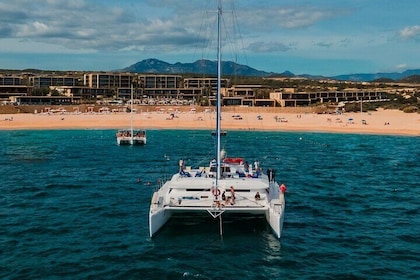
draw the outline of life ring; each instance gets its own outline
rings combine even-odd
[[[221,193],[220,189],[213,188],[212,190],[212,194],[215,196],[219,196]]]

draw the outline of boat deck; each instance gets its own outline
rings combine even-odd
[[[190,168],[180,164],[180,172],[176,173],[153,194],[149,216],[150,230],[151,236],[174,215],[179,215],[183,217],[195,216],[208,217],[209,214],[215,218],[222,214],[234,217],[238,215],[244,217],[249,215],[265,217],[275,232],[276,236],[280,236],[282,220],[284,209],[284,197],[274,177],[274,171],[269,169],[268,175],[261,172],[261,169],[253,169],[244,166],[243,162],[235,163],[221,164],[221,178],[216,178],[216,169],[211,163],[209,167]]]
[[[236,167],[231,169],[231,173],[218,180],[218,188],[214,188],[216,179],[211,172],[203,172],[202,168],[194,169],[187,168],[188,171],[182,171],[174,175],[170,181],[166,182],[159,192],[159,197],[165,198],[159,202],[160,206],[173,210],[188,211],[187,208],[191,211],[196,211],[202,209],[215,208],[222,208],[231,211],[241,211],[248,212],[254,208],[258,212],[266,210],[269,206],[269,202],[278,196],[278,187],[275,182],[269,182],[267,175],[263,174],[256,176],[247,176],[241,177],[235,172],[241,168],[238,164]],[[260,195],[259,199],[255,198],[257,193]],[[231,189],[232,187],[234,195],[232,195]]]

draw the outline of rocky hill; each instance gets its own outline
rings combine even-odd
[[[199,74],[216,75],[217,71],[217,62],[209,60],[198,60],[192,63],[180,63],[178,62],[174,64],[169,63],[156,59],[146,59],[120,70],[126,72],[148,73],[171,74],[186,74],[190,73]],[[225,75],[250,76],[259,77],[266,77],[272,75],[273,73],[257,70],[248,66],[235,63],[230,61],[222,62],[222,73]]]
[[[407,70],[403,72],[375,73],[360,73],[340,75],[329,77],[311,74],[296,75],[288,70],[281,73],[275,73],[258,70],[248,66],[229,61],[224,61],[222,64],[222,73],[226,76],[241,76],[264,77],[302,77],[315,80],[329,78],[337,80],[350,81],[366,81],[366,82],[384,79],[387,79],[391,81],[402,81],[413,75],[415,77],[408,80],[418,81],[416,76],[420,75],[420,69]],[[143,73],[166,74],[197,74],[216,75],[217,71],[217,62],[203,59],[190,63],[182,63],[178,62],[173,64],[152,58],[150,59],[145,59],[125,68],[119,70],[117,71]]]

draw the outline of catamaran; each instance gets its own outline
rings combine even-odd
[[[209,161],[209,165],[194,168],[185,165],[184,161],[180,159],[178,172],[172,176],[170,180],[163,183],[158,190],[153,193],[149,213],[149,233],[152,238],[171,218],[180,217],[185,220],[193,216],[205,219],[220,219],[220,234],[223,235],[223,217],[232,218],[247,216],[259,216],[265,219],[276,237],[280,238],[282,230],[285,210],[285,199],[284,195],[286,188],[284,184],[280,185],[276,182],[274,169],[267,169],[264,174],[261,167],[257,161],[250,164],[242,158],[229,158],[221,148],[221,92],[221,40],[220,36],[222,7],[219,0],[218,11],[217,79],[216,122],[216,150],[214,159]]]
[[[119,130],[116,134],[117,144],[120,145],[145,145],[147,141],[146,135],[146,131],[144,130],[134,130],[133,127],[133,100],[133,86],[131,86],[131,97],[130,118],[130,129],[123,129]]]

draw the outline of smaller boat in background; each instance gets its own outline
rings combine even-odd
[[[130,122],[130,129],[124,129],[120,130],[116,133],[117,143],[119,145],[145,145],[147,141],[146,132],[146,131],[142,129],[140,130],[134,130],[133,127],[133,86],[131,86],[131,95]]]
[[[224,130],[220,132],[220,136],[226,136],[227,134],[228,133]],[[216,131],[212,131],[211,134],[212,136],[216,136],[217,134],[217,132]]]
[[[120,145],[145,145],[147,141],[146,135],[146,131],[144,130],[119,130],[116,135],[117,139],[117,144]]]

